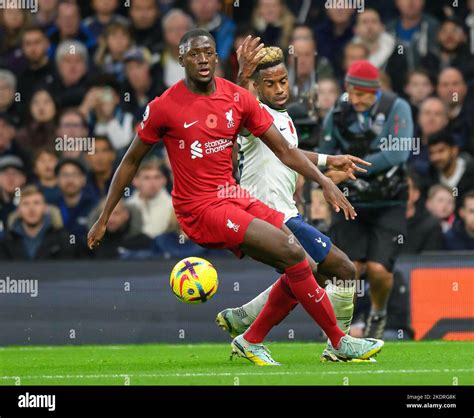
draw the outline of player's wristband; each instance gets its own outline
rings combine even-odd
[[[318,157],[317,166],[320,167],[325,167],[327,163],[327,159],[328,155],[324,154],[318,153]]]

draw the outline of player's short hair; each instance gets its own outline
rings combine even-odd
[[[260,71],[269,68],[276,66],[284,62],[284,57],[283,52],[281,48],[271,46],[273,47],[266,47],[261,50],[258,54],[260,59],[256,68],[253,74],[254,79],[258,78]]]
[[[431,146],[439,144],[445,144],[451,147],[457,146],[452,135],[447,129],[443,129],[439,131],[434,133],[428,137],[428,146]]]
[[[181,46],[187,43],[192,39],[203,36],[207,37],[211,39],[214,45],[216,45],[216,43],[215,39],[212,34],[208,31],[204,29],[198,28],[194,29],[192,29],[185,33],[181,39],[179,43],[180,50],[181,50]]]

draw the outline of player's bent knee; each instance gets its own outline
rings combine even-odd
[[[298,243],[294,242],[290,243],[289,242],[285,245],[284,252],[284,261],[287,267],[291,266],[298,263],[302,261],[306,258],[306,254],[302,246]]]
[[[371,277],[381,278],[386,276],[390,274],[390,272],[381,263],[369,261],[367,263],[367,274]]]

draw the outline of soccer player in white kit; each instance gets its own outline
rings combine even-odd
[[[343,332],[348,334],[354,307],[353,300],[356,275],[354,265],[344,253],[334,245],[328,237],[312,226],[304,222],[293,199],[298,175],[295,171],[284,165],[264,143],[247,132],[241,134],[238,140],[238,166],[240,174],[240,185],[269,206],[285,214],[285,223],[306,251],[318,265],[318,272],[313,272],[319,284],[324,287],[333,306],[338,325]],[[289,99],[288,73],[284,62],[282,49],[275,47],[263,48],[262,44],[257,47],[259,38],[253,39],[248,37],[238,51],[240,68],[239,73],[239,84],[248,89],[251,80],[261,103],[274,118],[274,124],[291,146],[298,147],[298,136],[292,120],[286,110],[286,105]],[[251,325],[264,305],[271,290],[271,286],[252,300],[239,308],[229,308],[217,313],[216,324],[234,336],[241,334]],[[351,156],[327,156],[310,152],[303,151],[311,161],[321,167],[344,171],[365,171],[354,163],[369,164],[359,158]],[[336,355],[329,343],[321,356],[321,361],[341,362],[347,360]],[[337,278],[335,284],[327,282],[328,278]],[[372,358],[364,361],[376,361]]]

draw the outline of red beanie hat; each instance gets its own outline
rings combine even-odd
[[[369,92],[376,92],[380,87],[379,70],[372,64],[366,60],[358,60],[353,63],[349,68],[346,75],[345,80],[346,83],[355,87],[356,89]]]

